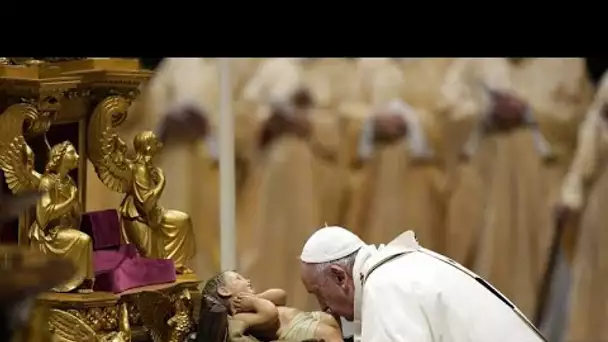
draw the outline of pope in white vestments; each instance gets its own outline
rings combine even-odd
[[[405,232],[386,245],[375,246],[365,244],[358,236],[341,227],[325,227],[314,233],[305,244],[301,255],[302,269],[302,280],[308,292],[316,296],[323,310],[342,317],[354,323],[355,341],[370,342],[488,342],[540,342],[545,341],[538,331],[508,299],[478,276],[454,261],[419,246],[412,231]]]

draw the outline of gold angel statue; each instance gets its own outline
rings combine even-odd
[[[56,309],[51,309],[48,322],[52,337],[53,342],[131,342],[131,332],[126,304],[122,303],[120,308],[119,321],[119,331],[105,334],[96,334],[95,330],[83,320],[72,313]]]
[[[192,305],[191,296],[189,290],[185,289],[171,296],[155,291],[145,291],[137,295],[136,299],[136,303],[145,327],[149,332],[154,342],[181,342],[185,340],[193,330],[192,313]]]
[[[127,157],[127,144],[112,131],[111,124],[103,125],[98,121],[92,121],[89,130],[89,152],[90,158],[101,181],[112,190],[126,194],[119,208],[122,222],[122,236],[126,243],[133,243],[144,257],[173,259],[178,274],[192,272],[185,266],[186,262],[194,257],[195,250],[191,219],[188,215],[180,211],[165,209],[159,202],[166,184],[163,171],[153,164],[153,159],[162,146],[155,133],[148,131],[137,134],[133,142],[135,154],[133,158]],[[101,117],[93,115],[93,120]]]
[[[41,194],[41,198],[37,201],[34,221],[28,231],[29,242],[32,247],[45,253],[60,256],[71,260],[77,269],[76,274],[68,281],[54,288],[57,292],[69,292],[77,289],[82,292],[88,292],[92,290],[94,278],[94,272],[92,258],[92,239],[86,234],[79,230],[82,211],[79,200],[78,189],[74,181],[68,173],[78,167],[79,157],[74,147],[68,140],[51,147],[44,173],[40,174],[34,170],[34,153],[27,144],[23,136],[17,136],[10,144],[1,147],[4,153],[0,153],[0,167],[3,171],[8,186],[15,195],[26,191],[38,190]]]

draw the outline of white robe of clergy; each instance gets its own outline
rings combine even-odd
[[[412,231],[407,231],[385,246],[380,244],[379,249],[372,245],[362,247],[357,256],[353,270],[355,281],[355,341],[372,342],[487,342],[541,342],[545,339],[509,300],[475,274],[454,261],[419,246]]]

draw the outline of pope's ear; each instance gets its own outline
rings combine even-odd
[[[223,297],[229,297],[233,294],[231,292],[226,289],[227,288],[223,286],[219,286],[217,290],[218,294]]]
[[[332,276],[333,277],[340,282],[344,282],[347,276],[347,275],[344,269],[337,265],[331,265],[330,268],[330,272]]]

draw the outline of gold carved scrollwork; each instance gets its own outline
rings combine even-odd
[[[18,103],[7,108],[0,116],[0,155],[7,155],[8,151],[12,144],[16,139],[24,134],[24,127],[31,127],[32,130],[37,130],[46,131],[50,126],[50,122],[40,116],[40,112],[36,106],[30,103]],[[25,240],[29,228],[29,224],[26,211],[20,215],[18,227],[18,239],[20,242]],[[17,190],[16,187],[13,191]]]
[[[63,91],[51,91],[40,94],[41,98],[30,97],[26,98],[20,97],[16,104],[11,105],[0,116],[0,132],[3,140],[10,139],[20,135],[24,135],[28,136],[46,133],[50,127],[60,106],[60,100],[63,94]],[[5,135],[5,133],[10,134],[10,136]]]
[[[117,127],[124,122],[127,117],[128,111],[134,97],[133,92],[128,92],[124,94],[121,94],[117,91],[112,91],[109,93],[116,93],[115,95],[111,95],[106,98],[102,100],[98,107],[105,112],[111,114],[111,119],[112,127]]]
[[[25,66],[30,65],[35,65],[44,63],[44,61],[42,60],[31,57],[1,57],[1,64],[6,65],[21,65]]]
[[[121,125],[126,120],[129,108],[131,104],[140,92],[136,89],[104,88],[98,89],[90,94],[92,102],[96,104],[94,113],[99,113],[104,117],[111,117],[111,127],[115,128]]]
[[[46,57],[41,59],[47,62],[63,62],[67,61],[82,60],[87,58],[85,57]]]
[[[95,332],[110,331],[116,330],[118,326],[117,313],[117,308],[114,306],[108,306],[106,307],[95,307],[81,310],[71,309],[67,310],[67,312],[79,318],[89,325]]]
[[[86,59],[86,57],[38,57],[40,58],[32,57],[0,57],[0,64],[5,65],[23,65],[25,66],[42,64],[46,62],[52,63],[69,61]]]
[[[145,329],[149,332],[154,342],[180,342],[185,340],[188,335],[192,332],[194,325],[192,318],[192,303],[190,291],[186,289],[178,293],[164,294],[160,292],[150,291],[139,293],[136,298],[136,303],[142,318]]]
[[[89,127],[89,137],[88,141],[92,144],[98,144],[100,140],[91,135],[98,135],[98,132],[103,130],[99,128],[108,127],[115,128],[121,124],[127,117],[128,110],[131,104],[131,100],[128,96],[118,95],[110,95],[101,100],[96,107],[93,115],[95,118],[99,118],[100,122],[91,123]],[[91,159],[103,157],[95,152],[99,149],[89,148],[89,152]]]
[[[88,144],[87,148],[88,156],[95,167],[95,169],[102,183],[114,191],[122,193],[129,191],[132,178],[131,170],[125,162],[126,144],[112,129],[120,124],[126,117],[130,102],[126,97],[118,95],[113,95],[105,98],[96,106],[90,123],[88,129]]]
[[[78,89],[72,89],[67,91],[64,95],[65,98],[70,100],[73,99],[82,98],[86,98],[90,96],[91,94],[91,89],[85,88],[80,88]]]
[[[128,312],[129,318],[129,323],[134,326],[138,326],[142,325],[142,323],[141,316],[137,307],[136,304],[132,303],[127,303]]]
[[[37,106],[31,103],[19,103],[11,106],[4,111],[4,113],[0,114],[0,153],[4,153],[4,149],[8,143],[12,142],[13,139],[24,134],[24,128],[29,128],[35,131],[39,131],[43,132],[49,129],[51,121],[41,114]]]
[[[131,332],[127,304],[123,303],[117,307],[115,306],[97,308],[93,308],[77,310],[73,309],[67,310],[52,309],[49,318],[49,329],[55,341],[64,342],[127,342],[131,341]]]

